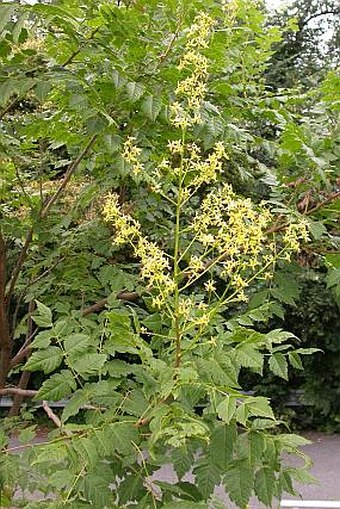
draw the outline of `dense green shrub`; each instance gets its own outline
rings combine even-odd
[[[1,198],[0,273],[0,319],[1,339],[0,394],[28,395],[43,401],[43,407],[57,428],[43,445],[25,448],[25,454],[14,456],[5,433],[1,435],[1,504],[10,504],[17,487],[54,494],[56,498],[24,505],[28,507],[133,507],[136,501],[141,508],[220,507],[212,492],[222,482],[232,500],[243,509],[253,493],[267,506],[284,491],[294,492],[291,483],[308,479],[308,459],[303,468],[288,467],[281,462],[284,452],[296,453],[305,440],[295,435],[275,433],[279,424],[266,397],[245,394],[239,383],[240,369],[261,373],[266,365],[276,376],[287,378],[288,365],[301,366],[301,355],[313,352],[299,347],[293,334],[277,329],[261,332],[259,325],[282,313],[282,307],[274,299],[288,303],[293,297],[279,273],[271,280],[277,267],[288,274],[301,242],[307,242],[307,228],[315,241],[331,234],[335,213],[326,206],[334,203],[332,167],[336,142],[325,130],[326,121],[335,113],[327,88],[337,80],[333,75],[310,97],[276,95],[266,88],[264,77],[274,44],[281,38],[278,28],[266,26],[265,13],[254,3],[242,0],[228,3],[191,1],[81,3],[67,0],[29,7],[2,3],[1,62],[1,162],[4,174]],[[150,476],[164,464],[172,464],[179,480],[175,484],[150,481]],[[301,103],[306,100],[324,104],[308,127]],[[52,412],[47,402],[69,399],[60,417]],[[45,374],[38,389],[26,389],[31,373]],[[30,441],[35,427],[25,429],[21,439]],[[310,180],[295,182],[310,165]],[[244,195],[235,193],[230,185],[235,179]],[[314,204],[304,197],[312,184]],[[193,470],[195,482],[184,482],[184,476]],[[257,290],[261,284],[263,294],[253,295],[249,309],[246,302]],[[17,370],[21,372],[17,388],[12,383]],[[262,195],[271,198],[268,204],[261,203]],[[327,212],[325,226],[318,215]]]

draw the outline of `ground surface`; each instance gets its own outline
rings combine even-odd
[[[311,472],[317,479],[320,483],[313,485],[298,487],[303,499],[330,500],[340,500],[340,434],[333,435],[329,435],[318,433],[305,433],[305,437],[311,440],[312,444],[305,446],[304,451],[312,458],[314,465]]]

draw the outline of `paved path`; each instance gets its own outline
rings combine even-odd
[[[299,490],[303,499],[330,500],[340,500],[340,434],[329,435],[318,433],[306,433],[303,435],[313,443],[303,448],[304,452],[310,456],[314,463],[311,473],[317,478],[318,484],[299,486]]]

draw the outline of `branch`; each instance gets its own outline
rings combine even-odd
[[[44,400],[42,403],[42,407],[46,413],[49,418],[55,423],[58,428],[62,427],[62,424],[60,419],[59,418],[52,410],[49,406],[47,402],[47,401]]]
[[[84,308],[80,310],[82,316],[86,316],[90,314],[95,313],[102,310],[108,302],[108,298],[104,298],[102,299],[96,303],[88,307]],[[121,292],[117,294],[117,298],[123,300],[130,301],[132,302],[137,300],[140,296],[137,292]]]
[[[12,331],[14,331],[16,326],[18,313],[19,313],[19,309],[22,301],[25,295],[26,290],[32,286],[51,273],[65,258],[65,256],[64,256],[60,258],[46,270],[34,279],[33,279],[28,283],[25,286],[17,299],[16,306],[13,314],[12,323]]]
[[[330,9],[325,11],[313,14],[306,19],[304,20],[300,20],[300,22],[298,22],[298,24],[300,31],[311,21],[319,17],[331,14],[332,15],[338,15],[340,11],[339,9],[334,10]]]
[[[10,280],[10,286],[7,295],[6,299],[7,303],[7,307],[9,307],[10,301],[13,294],[16,282],[21,271],[23,265],[27,257],[28,250],[30,245],[33,238],[33,228],[31,227],[26,236],[25,242],[20,254],[19,258],[12,272]]]
[[[22,362],[21,361],[25,359],[30,353],[31,349],[29,345],[20,350],[11,360],[9,365],[10,369],[12,369]]]
[[[53,204],[57,201],[67,185],[71,177],[83,159],[88,153],[94,144],[97,138],[97,135],[92,136],[83,150],[75,160],[70,164],[62,182],[59,187],[40,212],[40,219],[45,218]],[[34,231],[32,226],[27,234],[25,242],[16,265],[14,268],[11,276],[9,289],[7,293],[7,308],[9,307],[10,301],[14,291],[15,285],[24,263],[27,258],[28,250],[32,240]]]
[[[7,276],[6,275],[6,246],[4,238],[0,230],[0,387],[4,387],[6,378],[9,370],[9,364],[12,352],[12,348],[11,339],[5,301],[5,292]]]
[[[74,51],[61,66],[63,68],[69,65],[80,52],[85,45],[85,43],[82,43],[77,50]],[[96,27],[91,33],[87,40],[92,40],[93,38],[99,30],[100,27]]]
[[[14,387],[8,387],[10,388],[6,388],[0,389],[0,396],[13,395],[19,395],[23,397],[34,397],[39,392],[36,390],[32,390],[22,389]]]
[[[22,95],[15,98],[0,112],[0,120],[2,120],[5,115],[13,108],[30,92],[35,88],[36,84],[35,82],[34,84],[30,86],[28,90]],[[61,66],[62,69],[68,66],[79,53],[84,46],[85,45],[84,43],[80,45],[78,49],[73,52]],[[86,40],[91,40],[94,36],[99,30],[99,27],[98,27],[92,31],[89,38]]]
[[[66,173],[63,180],[53,196],[48,200],[46,204],[43,208],[40,214],[40,218],[43,219],[48,213],[53,204],[57,201],[60,196],[67,185],[71,177],[81,162],[86,156],[91,149],[97,139],[97,135],[93,135],[90,139],[87,144],[83,150],[75,160],[70,164]]]
[[[325,205],[330,202],[338,198],[340,198],[340,191],[338,191],[333,193],[332,193],[326,198],[322,201],[320,202],[312,208],[307,211],[306,214],[311,214],[317,211]]]

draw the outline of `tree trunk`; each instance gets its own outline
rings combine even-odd
[[[4,388],[6,380],[10,367],[10,363],[12,351],[12,345],[8,320],[5,295],[6,283],[6,245],[2,234],[0,231],[0,389]]]

